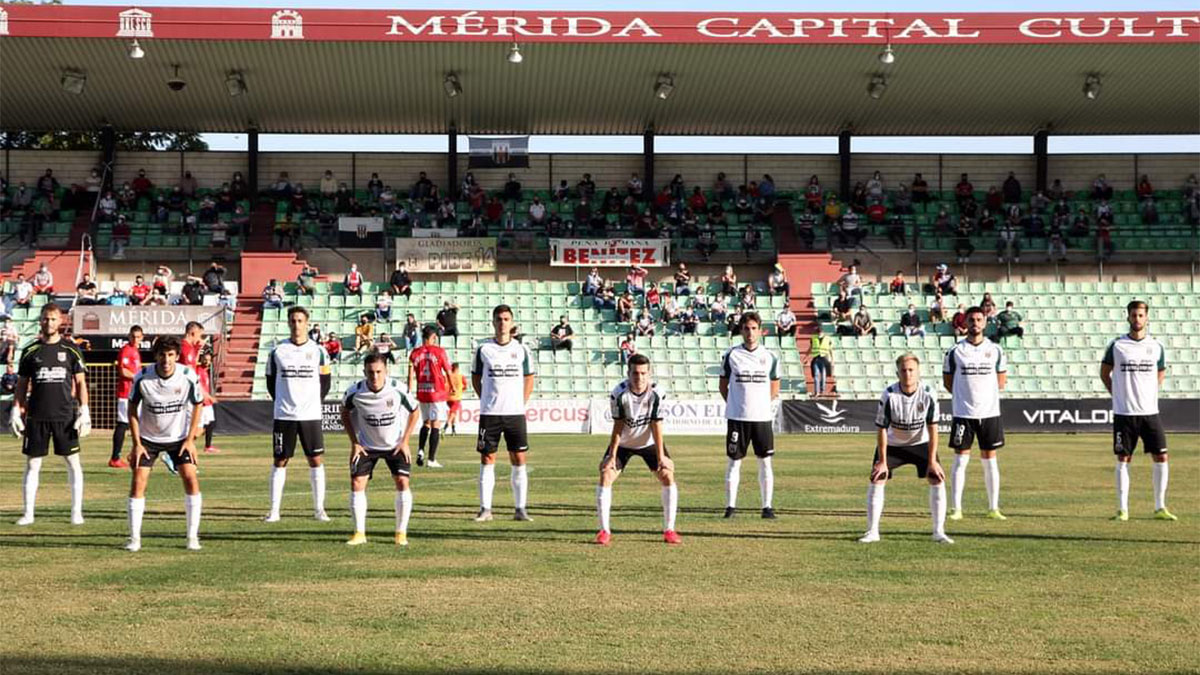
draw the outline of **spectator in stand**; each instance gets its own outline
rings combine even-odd
[[[994,323],[997,313],[997,307],[990,293],[986,292],[980,304],[980,306],[989,325]]]
[[[674,284],[673,288],[675,296],[691,295],[691,288],[690,286],[692,277],[690,272],[687,268],[686,264],[681,262],[673,276]]]
[[[38,294],[52,294],[54,291],[54,283],[53,276],[44,262],[39,267],[38,271],[34,274],[31,281],[33,286],[34,292]]]
[[[648,273],[647,270],[636,264],[629,267],[626,278],[627,286],[629,292],[635,294],[645,294],[645,281]]]
[[[316,277],[319,272],[317,268],[310,265],[305,265],[298,274],[297,279],[297,284],[299,293],[313,297],[316,291]]]
[[[34,293],[34,286],[28,281],[23,273],[18,273],[16,280],[13,284],[12,301],[14,306],[27,308],[31,306]]]
[[[976,250],[971,240],[973,229],[971,219],[964,214],[960,217],[958,225],[955,232],[954,245],[954,250],[959,264],[968,263],[971,255]]]
[[[697,250],[702,257],[703,261],[707,262],[711,256],[718,248],[717,238],[711,220],[705,222],[702,226],[697,241]]]
[[[377,321],[390,321],[392,316],[392,305],[393,303],[391,295],[386,289],[377,297],[375,312]]]
[[[1022,315],[1014,309],[1014,303],[1008,300],[1005,305],[1005,309],[997,315],[997,320],[998,328],[997,335],[1000,340],[1011,335],[1022,339],[1024,332],[1021,323],[1023,319]]]
[[[679,314],[679,320],[682,334],[687,335],[696,335],[699,324],[699,318],[695,310],[691,308],[686,308]]]
[[[758,192],[757,196],[768,206],[772,204],[775,200],[776,188],[773,178],[770,174],[763,174],[762,179],[758,185]]]
[[[307,335],[309,339],[315,343],[320,344],[323,340],[323,335],[319,323],[314,323],[310,325]]]
[[[566,201],[570,198],[570,192],[569,187],[567,182],[564,178],[553,190],[551,196],[551,201],[556,203]]]
[[[387,332],[381,332],[377,339],[372,343],[372,351],[381,355],[390,363],[395,363],[395,358],[392,352],[398,346],[390,337]]]
[[[148,305],[153,305],[164,306],[169,304],[168,297],[168,292],[160,287],[152,285],[151,293],[145,304]],[[230,322],[233,317],[229,317]]]
[[[323,346],[329,357],[330,361],[335,363],[340,361],[340,355],[342,351],[342,345],[341,340],[336,333],[330,331],[326,337]]]
[[[934,298],[931,302],[929,307],[930,323],[937,324],[945,321],[945,301],[942,293],[939,289],[935,294]]]
[[[1101,173],[1097,177],[1092,184],[1092,199],[1097,200],[1108,200],[1113,198],[1113,189],[1107,180],[1105,174]]]
[[[1152,196],[1148,196],[1141,201],[1140,208],[1142,223],[1148,225],[1155,225],[1159,223],[1159,217],[1156,203]]]
[[[1072,222],[1069,234],[1072,237],[1082,237],[1088,235],[1090,227],[1089,220],[1085,208],[1081,207]]]
[[[582,295],[587,296],[595,296],[598,291],[603,287],[604,281],[599,272],[597,267],[593,267],[586,276],[582,288]]]
[[[660,317],[664,324],[669,324],[677,319],[680,313],[680,307],[669,291],[663,293],[663,297],[660,305],[661,309]]]
[[[783,345],[785,337],[795,338],[798,326],[796,316],[786,304],[777,315],[775,320],[776,326],[776,332],[780,339],[780,344]]]
[[[367,192],[371,200],[376,202],[380,201],[382,195],[385,189],[385,185],[376,172],[373,172],[368,181],[366,187]]]
[[[717,294],[708,308],[710,322],[719,323],[725,322],[728,314],[728,306],[725,294]]]
[[[778,263],[774,265],[772,272],[768,276],[767,283],[768,293],[772,295],[783,295],[785,298],[790,296],[790,284],[788,280],[786,272],[782,264]]]
[[[644,190],[644,185],[637,172],[633,172],[626,186],[628,195],[632,197],[636,200],[640,200],[643,196]]]
[[[839,245],[845,248],[857,247],[867,235],[866,231],[859,227],[859,215],[852,209],[841,216],[840,222],[837,223],[836,232],[838,237]]]
[[[147,198],[155,186],[152,181],[148,178],[144,169],[139,169],[137,176],[133,180],[130,185],[137,198],[138,199]]]
[[[151,291],[151,287],[146,284],[142,275],[137,275],[133,284],[130,289],[129,294],[132,304],[141,305],[147,304]]]
[[[1056,217],[1052,223],[1048,236],[1047,262],[1056,259],[1059,261],[1067,261],[1067,250],[1065,236],[1060,219]]]
[[[996,219],[990,209],[985,208],[982,212],[976,230],[984,232],[994,231],[996,228]]]
[[[1053,200],[1065,199],[1068,196],[1062,184],[1060,179],[1055,179],[1045,194]]]
[[[346,296],[355,295],[361,300],[363,296],[363,288],[365,283],[365,279],[361,272],[359,272],[355,263],[352,263],[349,270],[344,276],[343,280],[344,292]]]
[[[442,199],[437,207],[436,221],[439,228],[454,226],[457,222],[456,205],[448,195]]]
[[[273,309],[282,309],[284,302],[284,287],[280,285],[276,279],[271,279],[263,290],[264,308]]]
[[[704,283],[699,283],[696,288],[694,293],[691,297],[691,307],[697,311],[705,309],[708,307],[708,300]],[[679,304],[683,305],[682,299]]]
[[[181,304],[194,305],[202,305],[204,300],[205,290],[200,278],[196,277],[192,275],[188,275],[184,284],[181,290]],[[147,304],[138,301],[131,289],[131,299],[137,304]]]
[[[649,312],[644,308],[640,313],[637,321],[635,325],[635,332],[638,337],[652,337],[655,333],[655,323]]]
[[[818,326],[810,339],[809,364],[814,384],[813,397],[819,397],[825,394],[827,378],[833,374],[833,336],[827,336],[822,334]]]
[[[921,173],[915,173],[911,185],[912,199],[914,203],[927,203],[931,200],[927,181],[924,180]]]
[[[612,283],[604,283],[599,289],[593,297],[593,308],[597,310],[616,309],[617,301],[614,288]]]
[[[877,335],[877,330],[865,305],[860,305],[853,319],[853,327],[855,336],[863,336],[868,335],[873,336]]]
[[[12,363],[7,363],[4,374],[0,376],[0,395],[9,396],[14,395],[19,377],[15,371]]]
[[[541,230],[545,227],[547,213],[545,205],[541,201],[540,197],[535,196],[528,210],[529,220],[530,227]]]
[[[859,261],[856,258],[849,266],[845,272],[838,281],[839,285],[844,285],[853,305],[856,305],[862,301],[863,290],[862,287],[862,279],[857,270]]]
[[[422,330],[413,313],[407,313],[406,320],[403,329],[402,335],[407,351],[412,351],[420,344]]]
[[[881,200],[872,200],[868,205],[866,210],[867,222],[873,225],[881,225],[885,222],[887,214],[886,208]]]
[[[960,180],[955,187],[955,197],[960,209],[966,201],[973,198],[973,186],[968,177],[968,173],[961,173]]]
[[[514,173],[509,173],[508,177],[503,189],[503,198],[507,201],[520,201],[522,193],[522,184],[517,179]]]
[[[953,295],[957,296],[957,281],[954,275],[949,270],[947,265],[943,263],[936,266],[935,271],[932,277],[932,283],[929,292],[932,293],[939,289],[945,295]]]
[[[738,306],[741,311],[752,311],[756,309],[756,296],[755,291],[752,285],[746,284],[739,292]]]
[[[215,261],[212,261],[209,267],[203,274],[203,281],[208,291],[214,293],[218,294],[225,290],[224,281],[224,277],[228,270]]]
[[[619,297],[616,302],[616,309],[617,321],[623,323],[627,323],[633,320],[634,303],[632,294],[627,291]]]
[[[651,283],[649,287],[644,294],[645,306],[653,311],[661,308],[661,296],[657,284]]]
[[[564,314],[560,316],[558,324],[551,329],[550,334],[550,342],[553,350],[565,349],[571,352],[573,344],[571,338],[574,334],[573,328],[569,325],[568,316]]]
[[[165,296],[170,294],[170,285],[173,279],[173,271],[168,267],[164,265],[160,265],[156,267],[155,275],[153,275],[151,284],[154,291]]]
[[[849,322],[855,305],[849,298],[845,284],[844,283],[839,286],[838,297],[832,302],[833,317],[835,322]]]
[[[1033,214],[1044,214],[1049,212],[1053,202],[1043,191],[1038,190],[1031,196],[1030,203],[1030,212]]]
[[[811,211],[820,208],[823,203],[821,186],[817,174],[812,174],[806,186],[804,194],[807,209]]]
[[[16,355],[16,351],[20,341],[20,337],[15,325],[10,317],[5,317],[2,330],[0,330],[0,361],[10,366],[15,363]]]
[[[880,171],[876,170],[871,177],[866,183],[865,187],[868,199],[876,201],[881,201],[885,198],[884,179]]]
[[[84,273],[82,279],[76,286],[76,304],[81,305],[92,305],[99,304],[98,290],[97,286],[92,280],[90,274]]]
[[[727,296],[733,296],[738,294],[738,279],[733,267],[727,265],[720,279],[721,285],[721,292]]]
[[[413,185],[410,194],[411,199],[416,200],[422,200],[429,196],[435,190],[432,182],[427,176],[426,172],[421,171],[417,180]]]
[[[331,170],[326,170],[320,180],[319,187],[319,192],[322,197],[327,199],[332,198],[337,194],[339,185]]]
[[[989,189],[985,196],[984,207],[993,212],[999,212],[1004,209],[1005,195],[1002,193],[993,185]]]
[[[734,199],[735,192],[733,186],[727,178],[725,172],[718,172],[713,185],[714,193],[719,201],[729,201]]]
[[[636,340],[635,336],[633,332],[628,332],[619,345],[621,363],[625,364],[633,355],[637,353]]]
[[[592,178],[590,173],[584,173],[581,179],[576,186],[576,193],[581,198],[586,198],[590,200],[594,198],[596,191],[596,186]]]
[[[1112,226],[1109,220],[1105,218],[1100,218],[1097,223],[1096,244],[1098,257],[1102,262],[1106,262],[1111,258],[1115,251],[1115,246],[1112,240],[1111,233]]]
[[[457,336],[457,315],[459,311],[459,306],[452,301],[444,301],[442,310],[439,311],[436,317],[436,321],[439,328],[439,334],[443,337]]]
[[[1022,189],[1020,181],[1016,177],[1014,172],[1010,171],[1003,184],[1003,195],[1004,203],[1009,204],[1021,203]]]
[[[389,281],[390,289],[392,296],[398,296],[402,295],[407,298],[411,297],[411,278],[406,268],[406,263],[399,259]]]
[[[967,324],[966,309],[964,303],[959,303],[956,312],[953,317],[952,324],[955,336],[960,337],[966,336],[967,332]]]
[[[921,319],[914,305],[910,303],[907,310],[900,318],[900,324],[903,335],[911,337],[918,336],[924,336],[925,334]]]
[[[889,292],[893,295],[907,295],[907,288],[903,270],[897,270],[895,275],[889,284]]]
[[[743,239],[742,246],[748,262],[751,258],[751,252],[761,250],[762,238],[762,234],[754,224],[750,224],[746,229],[743,235]]]
[[[374,328],[369,314],[360,315],[359,324],[355,328],[355,352],[360,353],[369,352],[373,346],[374,338]]]
[[[1003,264],[1010,260],[1019,264],[1021,247],[1020,234],[1011,218],[1005,220],[998,231],[996,243],[997,251],[997,260],[999,264]]]
[[[687,207],[696,212],[702,212],[706,211],[708,205],[707,200],[699,186],[695,186],[687,201]]]

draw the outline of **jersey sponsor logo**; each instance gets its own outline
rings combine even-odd
[[[380,428],[393,426],[397,420],[395,413],[389,412],[375,415],[371,414],[362,415],[367,424],[372,427]]]
[[[986,376],[994,374],[993,363],[965,363],[960,365],[959,372],[965,376]]]
[[[310,365],[289,365],[281,368],[279,375],[285,379],[312,378],[316,373],[316,369]],[[309,354],[305,356],[310,359],[315,355]]]
[[[1120,368],[1121,372],[1130,373],[1152,373],[1157,371],[1157,363],[1154,361],[1137,361],[1125,360],[1120,363]]]
[[[65,367],[55,366],[51,367],[47,366],[43,366],[38,369],[34,376],[35,383],[39,384],[46,383],[61,383],[67,379],[67,370]],[[60,352],[59,357],[66,356]]]
[[[166,415],[179,413],[185,409],[185,401],[157,402],[153,402],[143,398],[143,405],[148,407],[150,413],[156,415]]]
[[[521,370],[519,365],[488,365],[487,374],[493,378],[516,378],[521,376]],[[514,354],[513,359],[518,358]]]
[[[761,384],[769,381],[769,373],[766,371],[754,371],[740,370],[734,373],[734,381],[740,384]]]

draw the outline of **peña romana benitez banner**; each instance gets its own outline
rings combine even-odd
[[[670,239],[579,239],[555,238],[549,240],[550,250],[550,262],[551,266],[622,267],[637,265],[648,267],[662,267],[670,265]]]

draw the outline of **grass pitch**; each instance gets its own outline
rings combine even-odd
[[[536,435],[531,441],[531,523],[512,523],[506,464],[497,469],[496,522],[475,525],[477,460],[472,437],[449,437],[439,453],[445,470],[416,470],[409,549],[392,546],[392,488],[382,465],[370,490],[369,545],[348,549],[346,447],[341,435],[329,434],[329,524],[311,520],[307,468],[299,457],[290,466],[282,523],[264,525],[270,445],[266,436],[218,439],[226,453],[201,459],[204,512],[201,553],[185,552],[182,494],[178,480],[156,468],[149,491],[142,552],[124,553],[127,473],[104,468],[109,439],[99,434],[85,441],[86,525],[69,526],[64,464],[50,457],[44,465],[36,524],[16,528],[23,460],[11,436],[0,442],[0,601],[3,612],[0,673],[99,673],[667,672],[839,671],[1196,672],[1200,669],[1200,437],[1173,435],[1170,505],[1180,522],[1151,521],[1150,459],[1138,454],[1132,469],[1131,522],[1114,523],[1113,462],[1106,436],[1013,435],[1000,455],[1005,522],[987,521],[978,454],[968,469],[965,520],[947,526],[956,546],[930,544],[926,486],[906,467],[889,486],[880,544],[856,544],[864,526],[864,498],[873,440],[866,436],[778,438],[775,522],[759,519],[755,462],[744,462],[739,517],[722,521],[724,460],[720,438],[670,437],[680,485],[679,548],[662,544],[658,484],[635,463],[615,486],[612,547],[595,547],[594,485],[604,437]]]

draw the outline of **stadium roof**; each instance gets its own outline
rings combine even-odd
[[[0,126],[7,130],[92,129],[106,122],[121,130],[240,132],[252,125],[269,133],[445,133],[451,126],[470,134],[639,134],[651,124],[657,133],[672,135],[831,135],[847,128],[860,135],[1029,134],[1043,127],[1057,134],[1200,133],[1200,16],[1183,13],[1056,14],[795,14],[595,13],[315,10],[8,5],[0,9]],[[666,100],[655,97],[655,83],[666,73],[675,87]],[[1084,95],[1085,80],[1094,73],[1102,85],[1095,101]],[[874,76],[884,76],[887,88],[877,100],[867,95]],[[242,75],[246,92],[232,96],[227,81],[232,72]],[[455,73],[462,93],[449,98],[443,79]],[[81,94],[69,93],[64,77],[85,78]],[[515,41],[525,59],[518,65],[505,60]],[[886,66],[876,57],[890,43],[896,62]],[[141,60],[128,57],[134,38],[146,54]],[[183,91],[168,88],[177,63]]]

